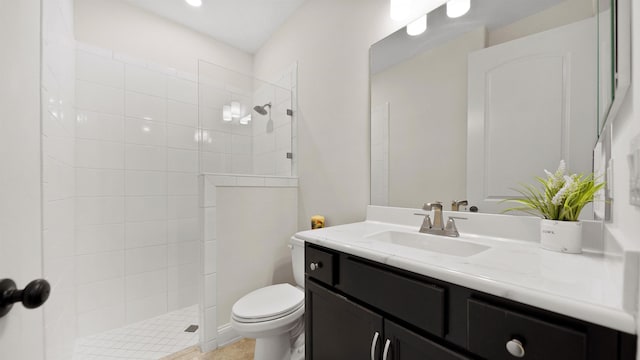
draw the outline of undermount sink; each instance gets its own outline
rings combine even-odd
[[[367,236],[367,238],[378,241],[416,249],[456,256],[463,257],[471,256],[482,252],[489,249],[489,246],[473,243],[450,237],[443,237],[435,235],[397,231],[386,231]]]

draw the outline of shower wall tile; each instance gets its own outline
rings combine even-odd
[[[168,271],[168,292],[178,292],[184,289],[193,288],[197,291],[198,285],[198,277],[200,272],[199,263],[193,263],[170,267]],[[199,251],[198,247],[197,251]]]
[[[122,277],[124,274],[124,251],[115,251],[117,252],[99,253],[95,254],[81,255],[76,257],[76,280],[77,284],[83,284],[111,279]]]
[[[167,292],[167,268],[156,271],[152,271],[134,275],[126,276],[126,300],[128,301],[146,298],[151,294],[162,294]]]
[[[154,96],[146,94],[127,91],[125,98],[125,116],[148,120],[165,122],[167,115],[167,102],[166,98]]]
[[[177,220],[169,220],[167,233],[168,233],[167,239],[168,243],[172,243],[193,241],[197,241],[200,236],[197,219],[179,219]]]
[[[83,110],[79,110],[77,114],[76,133],[76,138],[81,139],[99,140],[115,142],[122,142],[124,138],[124,117],[120,115],[114,115],[99,113]]]
[[[75,249],[76,255],[92,254],[106,252],[112,252],[125,249],[125,226],[121,223],[114,224],[106,224],[92,225],[76,228],[75,233]]]
[[[168,100],[167,105],[167,122],[169,123],[187,126],[194,128],[198,127],[198,109],[197,105],[190,104],[172,100]]]
[[[166,147],[149,146],[128,144],[125,147],[125,169],[132,170],[167,171],[167,156],[168,152]]]
[[[76,78],[82,80],[98,84],[121,89],[124,88],[124,64],[121,62],[115,61],[110,58],[79,50],[76,53]]]
[[[123,96],[123,90],[107,86],[97,84],[81,80],[76,80],[76,104],[78,109],[116,115],[124,115],[124,104],[122,100]]]
[[[122,143],[91,140],[76,139],[75,158],[76,166],[80,168],[120,169],[122,169],[124,164],[124,146]]]
[[[170,267],[184,265],[197,264],[199,257],[199,243],[196,241],[192,241],[190,242],[185,242],[169,244],[168,247],[168,262]]]
[[[122,302],[116,305],[100,308],[89,312],[78,314],[78,336],[81,337],[98,333],[123,326],[126,324],[125,319],[125,303]]]
[[[161,294],[156,294],[140,299],[129,301],[126,304],[126,323],[132,323],[140,321],[164,314],[168,311],[167,305],[168,301],[166,292]]]
[[[145,120],[133,118],[126,118],[125,127],[125,142],[129,144],[134,144],[156,146],[162,147],[166,145],[167,141],[167,129],[166,124],[159,122]]]
[[[167,220],[167,196],[146,196],[144,197],[127,197],[125,206],[126,222],[137,222],[159,220]]]
[[[126,250],[126,260],[125,264],[127,276],[152,271],[162,270],[167,268],[167,245],[161,245],[159,246],[155,246],[131,249]]]
[[[196,128],[167,124],[167,130],[168,134],[167,143],[168,147],[173,148],[192,150],[198,150],[198,132]]]
[[[114,196],[122,196],[125,188],[125,182],[124,171],[120,170],[81,168],[75,168],[75,182],[76,186],[75,191],[76,196],[81,197]]]
[[[174,100],[196,105],[198,104],[198,88],[196,82],[172,77],[168,79],[168,98]]]
[[[192,173],[184,173],[170,172],[167,174],[168,190],[168,195],[196,195],[196,197],[198,193],[197,182],[197,176]]]
[[[168,218],[171,219],[197,218],[198,214],[198,196],[168,196],[168,203],[167,207],[168,211]]]
[[[78,197],[75,202],[76,212],[76,223],[78,227],[82,227],[86,225],[91,225],[115,223],[120,223],[124,222],[124,216],[123,212],[124,206],[124,197]]]
[[[64,143],[54,140],[51,147],[70,168],[77,167],[69,179],[77,184],[69,206],[77,211],[70,219],[74,221],[75,267],[83,270],[73,270],[82,283],[71,295],[81,303],[77,316],[77,327],[80,334],[87,335],[165,312],[170,307],[194,305],[197,301],[198,290],[194,274],[190,283],[186,277],[195,271],[201,259],[192,251],[199,238],[197,206],[198,137],[197,76],[188,74],[179,74],[173,69],[89,45],[80,43],[74,57],[78,64],[78,71],[71,83],[78,87],[78,118],[70,123],[78,128],[68,136],[75,144],[75,153]],[[65,109],[55,98],[50,102],[47,96],[45,106],[53,118],[46,128],[53,133],[65,136],[68,124],[60,116]],[[101,294],[118,284],[118,291],[91,307],[87,305],[90,291]],[[63,218],[53,211],[68,209],[69,205],[54,203],[49,209],[51,226]],[[54,182],[42,185],[60,194],[67,192],[68,186]],[[51,178],[62,170],[58,162],[45,163]],[[51,241],[52,253],[68,249],[68,244]],[[53,230],[48,236],[60,237],[60,230]],[[167,286],[179,278],[184,285]],[[52,74],[44,74],[49,79],[56,79]],[[89,264],[97,264],[95,269],[89,269]],[[166,244],[171,244],[171,256]]]
[[[175,172],[186,172],[190,173],[197,174],[198,168],[198,152],[193,150],[167,149],[167,170]]]
[[[125,67],[125,76],[126,88],[129,90],[141,93],[155,96],[163,98],[167,98],[167,76],[159,72],[144,68],[136,65],[126,64]]]
[[[167,187],[168,177],[166,173],[161,171],[143,171],[127,170],[125,172],[126,196],[162,196],[167,194]]]
[[[112,279],[85,284],[78,286],[77,299],[77,310],[79,314],[90,312],[102,308],[114,306],[122,303],[125,297],[125,283],[123,278],[115,278]]]
[[[167,243],[168,233],[168,229],[167,222],[163,220],[151,221],[128,223],[126,225],[126,231],[125,238],[126,248],[129,249],[152,246],[163,245]]]

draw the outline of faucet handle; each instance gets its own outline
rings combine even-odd
[[[450,216],[448,219],[446,226],[444,230],[447,235],[452,236],[458,237],[459,233],[455,224],[455,219],[462,220],[466,220],[469,218],[461,217]]]
[[[432,224],[431,220],[430,215],[429,213],[414,213],[414,215],[424,216],[424,218],[423,222],[419,231],[422,232],[426,232],[430,229],[432,228]]]

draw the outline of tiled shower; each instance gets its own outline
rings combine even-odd
[[[199,173],[238,174],[291,177],[296,165],[292,135],[296,130],[290,110],[294,108],[291,88],[293,71],[287,71],[280,79],[284,86],[275,86],[203,61],[199,61],[200,74],[187,73],[123,53],[74,41],[72,0],[43,1],[42,88],[43,242],[44,275],[52,284],[53,294],[45,310],[46,359],[71,359],[75,346],[84,345],[76,359],[88,358],[87,344],[104,344],[98,336],[148,323],[161,324],[168,315],[175,325],[177,314],[185,314],[185,328],[197,320],[188,309],[199,309],[205,285],[201,276],[204,272],[198,181]],[[223,120],[223,106],[232,102],[241,102],[243,114],[253,116],[249,125],[240,124],[235,116],[231,122]],[[263,117],[252,110],[252,106],[271,103],[269,114]],[[195,343],[197,336],[187,338]]]

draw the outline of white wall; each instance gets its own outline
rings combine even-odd
[[[217,194],[217,247],[218,253],[217,270],[218,274],[217,309],[217,316],[220,325],[229,323],[233,304],[243,296],[252,291],[268,285],[288,282],[294,284],[291,262],[291,252],[287,246],[290,238],[297,228],[297,189],[293,187],[217,187]]]
[[[201,59],[209,61],[233,70],[248,74],[252,72],[252,56],[244,52],[197,32],[130,5],[122,1],[98,0],[75,0],[76,40],[120,52],[140,58],[147,62],[157,63],[175,68],[179,71],[197,73],[197,60]]]
[[[0,59],[1,78],[0,87],[0,107],[2,113],[0,123],[0,278],[12,278],[21,289],[31,280],[42,277],[41,206],[40,85],[40,68],[41,2],[37,0],[16,1],[2,0],[0,4],[0,45],[2,52]],[[8,315],[0,319],[0,353],[2,358],[11,359],[40,360],[44,357],[43,338],[43,313],[41,309],[27,310],[17,303]]]
[[[488,46],[492,46],[525,36],[551,29],[567,24],[586,19],[595,15],[594,0],[565,0],[557,5],[508,25],[492,31],[488,33]]]
[[[418,208],[422,202],[466,198],[467,106],[467,58],[469,53],[485,47],[485,28],[479,28],[450,41],[438,47],[422,53],[374,75],[371,80],[371,101],[373,108],[386,102],[390,103],[389,140],[389,205]]]
[[[43,193],[43,258],[44,274],[53,285],[52,296],[45,309],[45,346],[47,359],[69,359],[72,355],[76,331],[75,260],[75,160],[74,156],[75,138],[75,44],[73,32],[73,1],[69,0],[43,1],[42,18],[42,141]]]
[[[298,220],[298,229],[309,229],[309,217],[317,213],[327,216],[327,226],[363,220],[369,199],[369,82],[368,57],[370,45],[386,36],[398,27],[388,17],[388,0],[309,0],[299,8],[256,54],[254,60],[254,75],[259,78],[267,78],[276,71],[287,68],[291,63],[298,62],[298,175],[300,179],[300,190]]]

